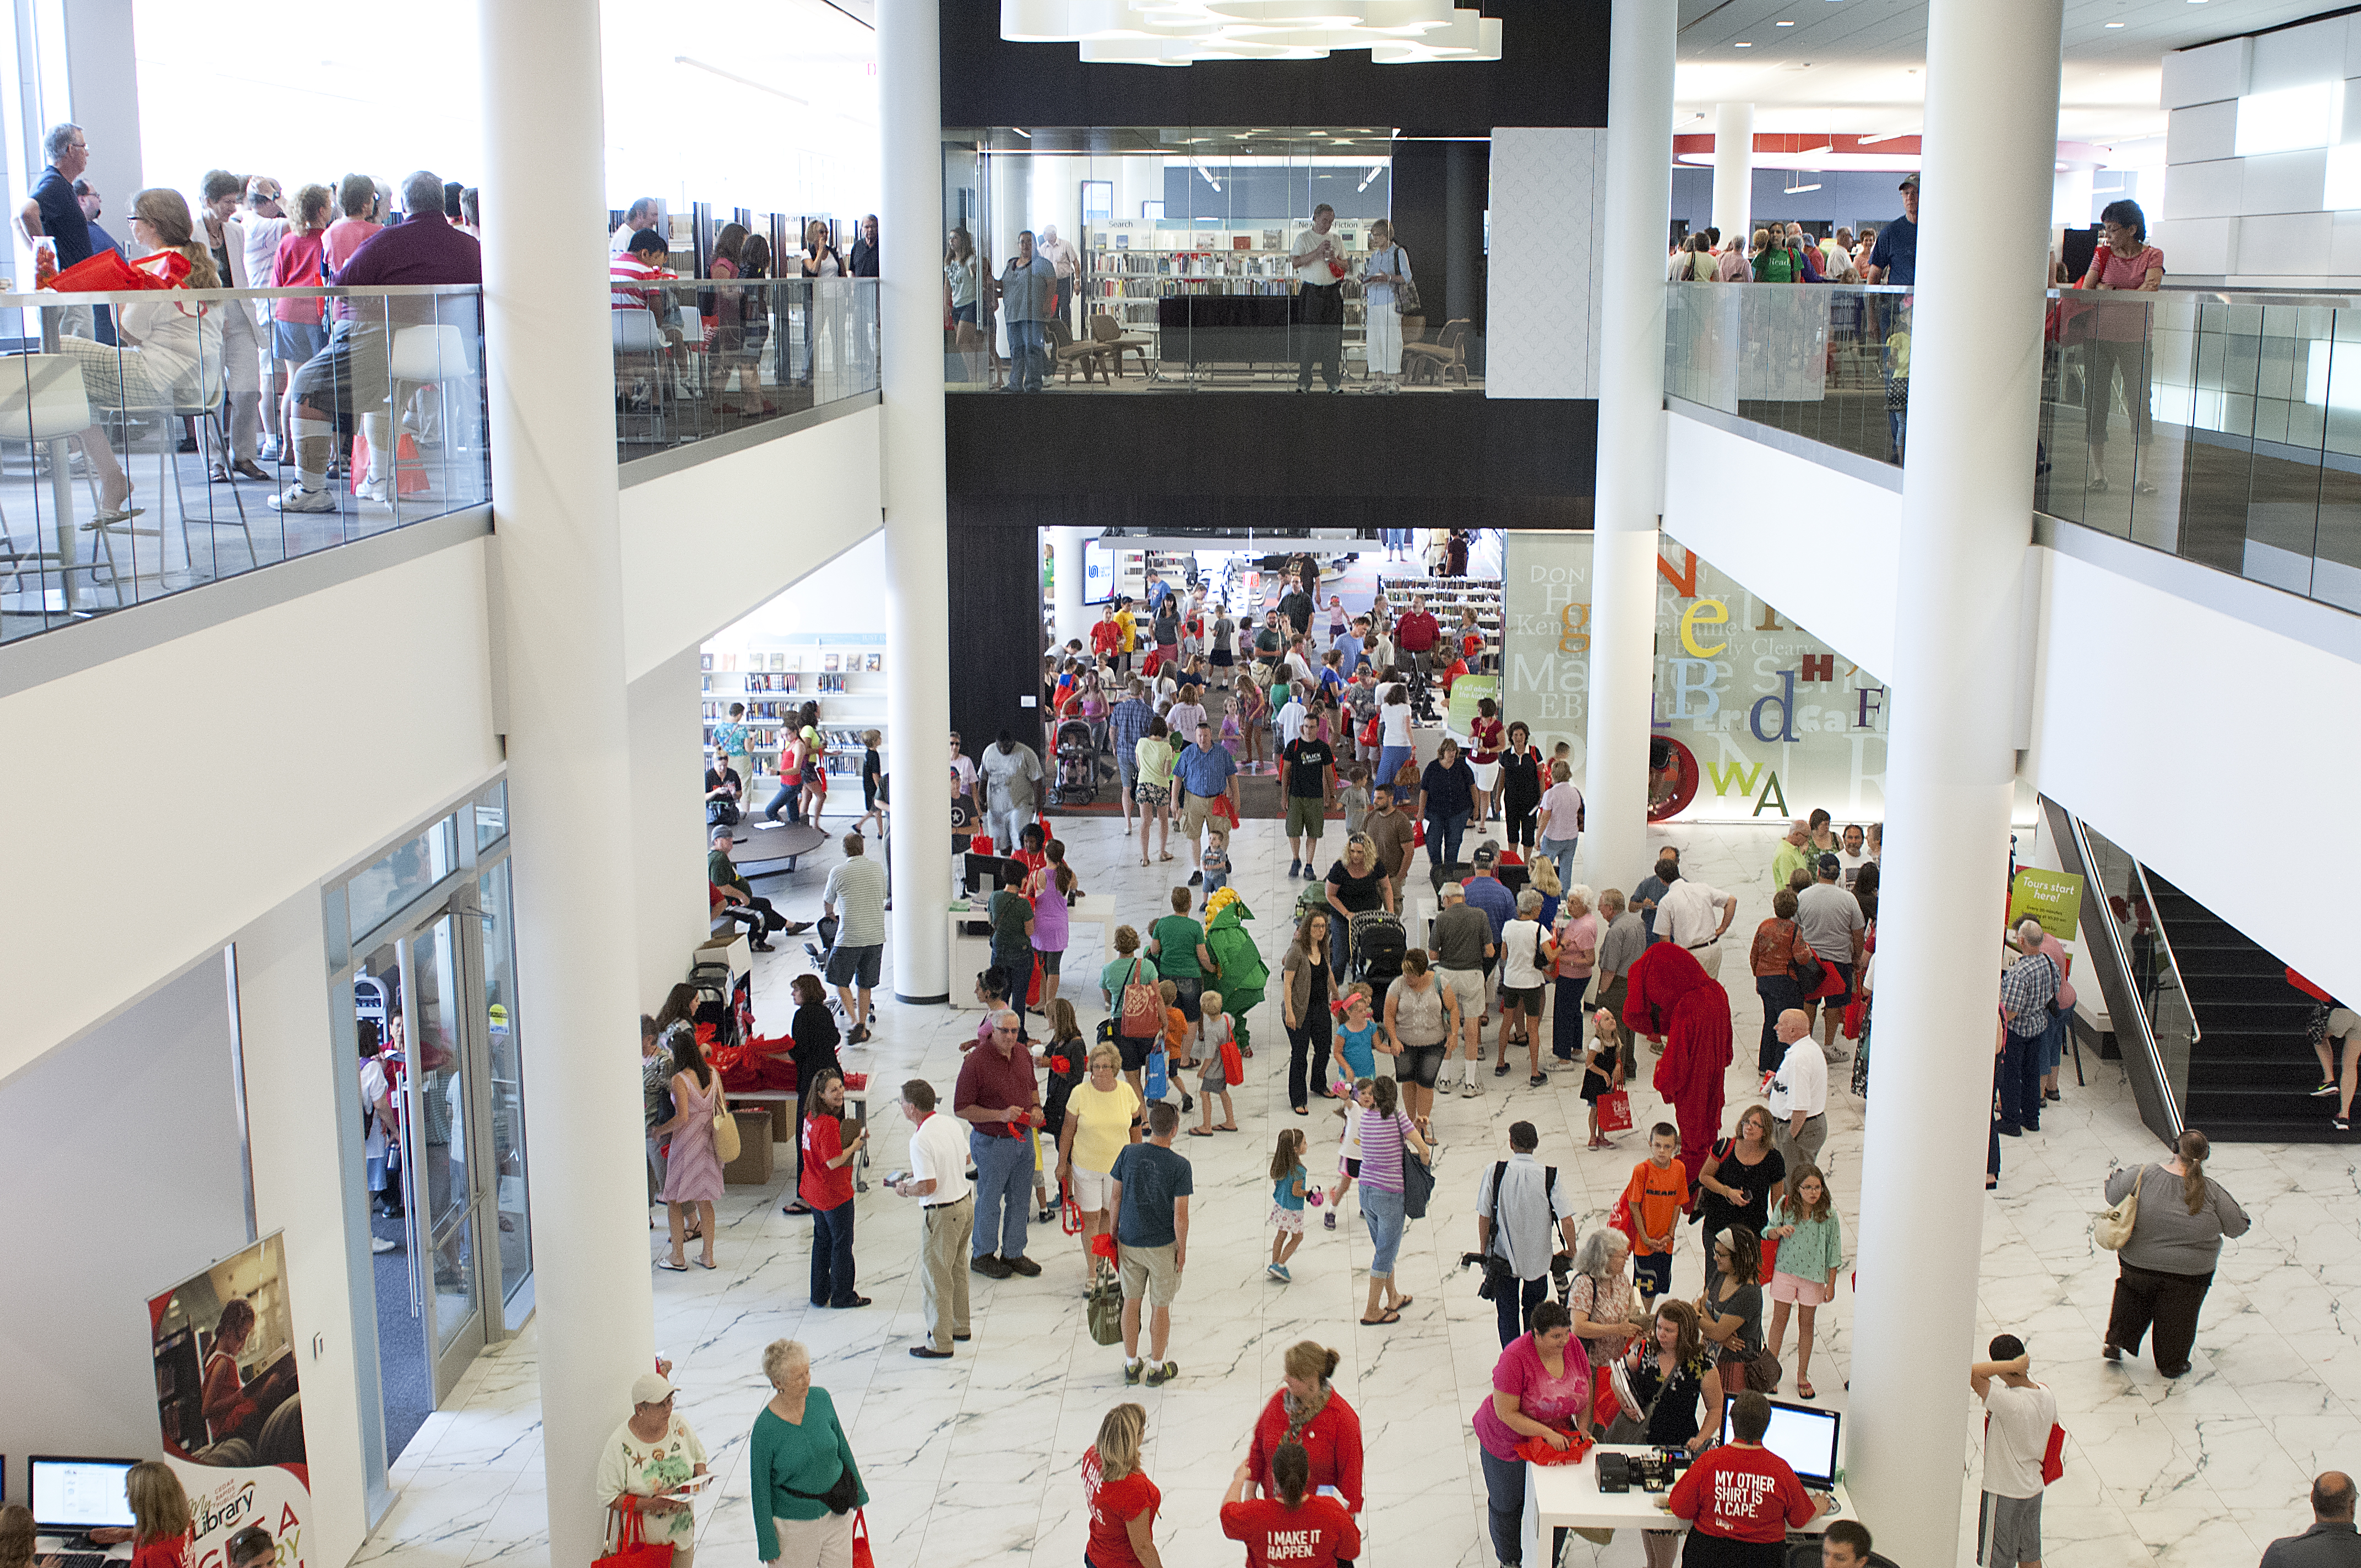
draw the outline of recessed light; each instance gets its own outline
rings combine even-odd
[[[1774,27],[1790,27],[1797,25],[1792,20],[1780,20],[1774,23]]]
[[[1733,46],[1739,49],[1745,49],[1754,47],[1752,42],[1740,41]]]

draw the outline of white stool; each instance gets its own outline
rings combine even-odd
[[[449,454],[456,443],[451,395],[443,389],[450,384],[469,380],[475,373],[467,334],[456,324],[438,323],[400,327],[394,333],[389,355],[389,376],[397,391],[404,385],[435,387],[443,399],[444,472],[441,493],[449,496]],[[394,496],[399,497],[400,411],[407,395],[393,400],[395,452],[386,455],[386,472],[394,477]]]
[[[71,462],[61,440],[88,429],[93,421],[77,361],[66,355],[31,354],[0,359],[0,438],[33,443],[58,442],[51,462]],[[38,528],[31,551],[17,550],[5,513],[0,510],[0,575],[12,578],[21,591],[22,577],[29,571],[97,572],[95,551],[91,565],[80,565],[61,518],[57,552],[40,551]],[[100,532],[108,548],[107,566],[112,578],[114,565],[108,531],[160,535],[160,530],[134,530],[120,523]],[[85,473],[93,515],[100,510],[94,477]],[[120,581],[113,582],[120,604],[122,593]]]

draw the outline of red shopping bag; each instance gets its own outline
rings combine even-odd
[[[1213,797],[1209,811],[1209,816],[1226,822],[1235,831],[1241,826],[1236,808],[1224,792]]]
[[[1222,1042],[1220,1051],[1224,1079],[1229,1085],[1235,1086],[1243,1083],[1243,1058],[1238,1047],[1234,1039]]]
[[[1850,1040],[1859,1040],[1866,1011],[1866,999],[1857,994],[1847,1005],[1841,1016],[1841,1027],[1843,1037]]]
[[[874,1568],[873,1553],[865,1522],[865,1510],[856,1510],[852,1546],[853,1568]]]
[[[192,269],[187,258],[175,251],[159,251],[135,263],[126,261],[117,251],[102,251],[51,276],[38,286],[60,292],[94,292],[130,290],[160,290],[181,286]]]
[[[1571,1433],[1571,1441],[1565,1449],[1559,1450],[1540,1437],[1529,1438],[1518,1443],[1516,1452],[1521,1458],[1538,1465],[1561,1465],[1577,1463],[1587,1455],[1593,1445],[1590,1439],[1579,1433]]]
[[[594,1561],[593,1568],[668,1568],[675,1551],[671,1543],[657,1545],[646,1543],[642,1516],[636,1509],[620,1514],[620,1521],[616,1548],[611,1553]]]
[[[1628,1091],[1616,1090],[1601,1095],[1596,1103],[1602,1132],[1630,1131],[1634,1125]]]
[[[396,495],[412,496],[426,491],[430,482],[424,469],[422,457],[412,437],[406,433],[400,435],[397,444],[395,473]],[[365,433],[355,433],[351,465],[351,491],[358,496],[368,482],[370,447]]]

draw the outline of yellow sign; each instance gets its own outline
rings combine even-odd
[[[2045,931],[2063,940],[2072,940],[2076,934],[2084,880],[2081,874],[2020,867],[2014,877],[2006,921],[2012,929],[2028,916],[2038,920]]]

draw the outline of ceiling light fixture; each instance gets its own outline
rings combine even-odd
[[[1740,49],[1749,49],[1755,46],[1751,42],[1745,41],[1736,42],[1733,47]]]
[[[1776,27],[1792,27],[1797,24],[1792,20],[1780,20],[1773,23]]]
[[[1503,23],[1453,0],[1093,0],[1087,5],[1062,0],[1001,0],[1001,34],[1009,42],[1076,42],[1082,62],[1184,66],[1202,60],[1320,60],[1336,49],[1368,49],[1374,64],[1500,60]]]
[[[1029,141],[1032,137],[1029,131],[1022,127],[1011,126],[1013,133]]]

